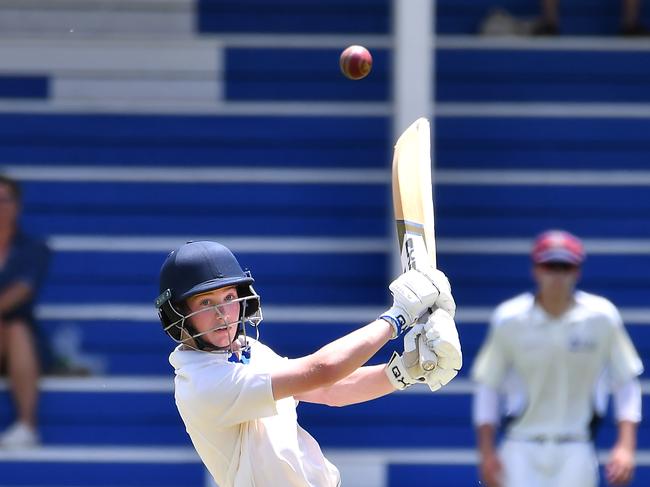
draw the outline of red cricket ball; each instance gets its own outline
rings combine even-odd
[[[357,45],[351,45],[342,52],[340,56],[340,68],[343,74],[348,78],[354,80],[362,79],[368,75],[372,66],[372,57],[370,53],[365,47]]]

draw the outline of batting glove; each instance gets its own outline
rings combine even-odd
[[[432,391],[436,391],[448,383],[455,377],[462,366],[462,351],[456,326],[452,317],[444,309],[437,309],[434,313],[430,315],[424,327],[425,344],[437,357],[437,366],[430,372],[426,372],[425,381]]]
[[[455,324],[452,318],[444,310],[440,309],[431,314],[425,323],[419,323],[412,327],[404,336],[404,351],[401,356],[395,351],[385,369],[386,374],[393,387],[402,390],[416,383],[426,383],[432,391],[436,391],[451,381],[457,374],[462,365],[462,354]],[[436,364],[433,370],[423,368],[423,359]]]
[[[422,383],[426,381],[426,372],[423,368],[420,360],[421,350],[427,348],[424,338],[425,334],[425,324],[415,324],[404,336],[404,350],[402,356],[394,351],[384,371],[392,385],[397,389],[401,390],[418,382]],[[432,358],[437,362],[437,356]]]
[[[403,356],[394,351],[391,357],[384,370],[384,371],[393,387],[398,390],[402,390],[416,383],[425,381],[423,374],[420,379],[419,379],[411,375],[405,362]]]
[[[432,266],[430,267],[425,267],[422,271],[436,288],[440,292],[435,302],[434,307],[444,310],[450,315],[452,319],[455,317],[456,308],[456,304],[452,295],[450,282],[445,274],[441,271]]]
[[[419,317],[426,313],[434,304],[439,295],[439,291],[428,276],[416,270],[410,270],[401,275],[390,284],[389,288],[393,296],[393,305],[379,317],[389,323],[393,328],[392,340],[396,338],[404,331],[412,326],[417,321]]]

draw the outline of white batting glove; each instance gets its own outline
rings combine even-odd
[[[384,371],[392,385],[398,390],[402,390],[418,382],[422,383],[426,381],[425,376],[426,372],[422,367],[420,360],[420,347],[423,342],[420,338],[425,332],[425,326],[422,324],[415,324],[404,336],[404,353],[401,355],[394,351]]]
[[[426,275],[416,270],[410,270],[401,275],[390,284],[389,288],[393,296],[393,305],[379,317],[389,323],[393,328],[392,340],[396,338],[404,331],[409,328],[424,314],[434,305],[440,293],[430,278]]]
[[[428,348],[436,354],[437,358],[437,366],[431,371],[426,373],[425,380],[432,391],[437,390],[448,383],[455,377],[462,366],[462,352],[458,334],[454,320],[444,309],[437,309],[434,313],[430,315],[424,327],[425,332],[425,342]]]
[[[441,271],[432,266],[430,267],[426,267],[420,271],[425,274],[433,284],[439,290],[439,295],[436,300],[434,308],[439,308],[445,310],[450,315],[452,319],[455,317],[456,308],[456,304],[452,295],[450,282],[445,274]]]
[[[420,380],[420,381],[411,376],[408,371],[406,366],[403,361],[403,357],[394,351],[391,357],[384,370],[384,371],[394,388],[398,390],[402,390],[418,382],[424,381],[424,379]]]
[[[413,326],[404,336],[404,351],[401,356],[395,351],[386,367],[385,372],[392,385],[397,389],[402,390],[416,383],[426,383],[432,391],[436,391],[451,381],[457,374],[462,365],[462,353],[454,321],[444,310],[440,309],[431,314],[425,323],[419,323]],[[434,370],[425,370],[421,362],[423,358],[431,359],[431,354],[422,353],[425,348],[433,353],[436,364]]]

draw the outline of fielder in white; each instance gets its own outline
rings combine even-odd
[[[599,483],[597,461],[591,437],[594,421],[605,413],[608,390],[613,393],[618,436],[605,469],[607,480],[611,485],[626,485],[633,477],[637,425],[641,419],[641,390],[638,378],[644,367],[625,329],[616,307],[606,299],[575,289],[585,255],[581,240],[565,231],[548,231],[538,237],[532,251],[533,275],[537,285],[537,294],[525,293],[503,303],[494,311],[488,336],[473,365],[472,376],[477,383],[473,413],[480,456],[480,471],[483,482],[489,487],[594,487]],[[498,452],[495,446],[495,431],[502,416],[506,417],[504,440]]]
[[[247,324],[257,329],[262,319],[260,299],[252,287],[253,279],[249,272],[244,272],[230,250],[216,242],[201,241],[187,243],[169,254],[161,268],[160,291],[156,304],[164,330],[179,344],[169,357],[175,371],[175,401],[195,448],[219,487],[335,487],[341,484],[338,470],[324,456],[316,440],[300,427],[297,420],[297,404],[302,401],[341,406],[371,400],[419,382],[426,382],[433,391],[444,385],[455,376],[461,365],[461,352],[453,318],[455,307],[447,277],[434,269],[404,273],[389,286],[394,298],[393,305],[376,320],[306,356],[295,359],[282,358],[269,348],[246,334]],[[405,331],[407,350],[402,356],[394,352],[388,365],[363,366],[388,340],[396,338]],[[438,358],[438,367],[426,373],[419,365],[418,336],[424,332]],[[422,324],[413,325],[431,310],[433,314]]]

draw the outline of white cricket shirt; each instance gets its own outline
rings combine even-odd
[[[557,319],[549,315],[538,305],[532,293],[526,293],[505,302],[496,309],[491,321],[489,334],[473,365],[472,376],[478,383],[497,389],[506,390],[515,420],[509,428],[509,437],[520,438],[567,435],[588,438],[589,424],[593,415],[598,387],[605,373],[613,387],[623,384],[642,373],[642,363],[623,325],[621,317],[614,305],[604,298],[577,290],[574,306]]]
[[[177,407],[196,450],[219,487],[337,487],[340,482],[339,472],[324,456],[317,442],[297,424],[296,401],[291,397],[277,401],[273,399],[270,372],[274,366],[284,359],[263,344],[249,338],[251,345],[250,364],[229,363],[225,354],[184,350],[180,345],[170,354],[169,361],[175,369],[175,398]]]

